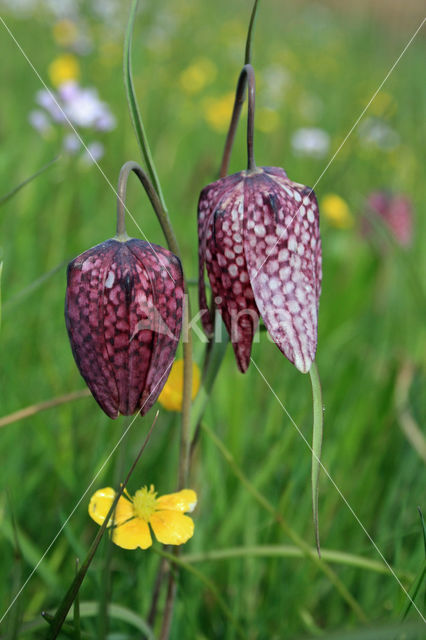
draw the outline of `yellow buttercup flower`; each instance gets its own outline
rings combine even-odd
[[[230,122],[235,97],[233,93],[229,93],[219,98],[208,98],[203,103],[204,116],[209,125],[216,131],[221,133],[226,131]]]
[[[55,86],[59,86],[67,81],[79,79],[80,73],[80,67],[77,58],[71,54],[65,54],[58,57],[49,65],[48,71],[51,82]]]
[[[352,227],[354,223],[354,218],[345,200],[336,194],[327,194],[322,199],[320,206],[320,213],[334,226],[341,229],[346,229]]]
[[[147,548],[152,545],[151,528],[157,540],[162,544],[179,545],[183,544],[192,537],[194,530],[194,521],[183,513],[193,511],[197,503],[197,495],[193,490],[185,489],[175,493],[168,494],[158,497],[152,484],[149,488],[145,486],[137,491],[132,498],[127,491],[119,498],[114,515],[110,520],[107,526],[112,527],[112,541],[117,545],[125,549]],[[91,498],[88,510],[90,516],[97,524],[102,525],[110,509],[116,494],[115,490],[109,486],[97,491]]]
[[[213,62],[206,58],[199,58],[191,65],[182,71],[179,78],[179,82],[182,89],[189,94],[194,94],[200,92],[205,86],[213,81],[217,73],[217,68]]]
[[[53,28],[53,35],[56,42],[61,46],[68,47],[74,44],[78,37],[78,32],[77,25],[71,20],[67,19],[63,19],[56,22]]]
[[[183,359],[176,359],[171,368],[169,376],[165,385],[158,398],[158,400],[165,409],[172,411],[182,411],[183,381]],[[197,364],[193,362],[192,375],[192,401],[196,396],[200,387],[200,378],[201,380],[200,370]]]

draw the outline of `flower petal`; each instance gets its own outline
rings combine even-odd
[[[181,491],[169,494],[165,494],[157,499],[157,503],[159,510],[171,510],[181,512],[192,512],[197,504],[197,495],[194,490],[186,489],[181,490]]]
[[[158,541],[164,544],[179,545],[185,543],[188,539],[192,537],[194,530],[194,524],[191,518],[176,511],[168,510],[154,512],[150,519],[150,523],[154,533]]]
[[[112,487],[107,487],[97,491],[91,498],[88,509],[90,517],[98,524],[102,525],[108,513],[117,492]],[[124,496],[121,496],[118,501],[113,519],[111,517],[108,527],[112,525],[114,519],[114,524],[118,525],[123,523],[133,517],[134,515],[132,503],[127,500]]]
[[[117,527],[112,530],[112,539],[115,544],[125,549],[135,549],[139,547],[144,550],[152,545],[152,539],[148,524],[143,520],[139,518],[133,518],[133,519]]]
[[[122,244],[113,240],[109,240],[81,254],[69,264],[67,274],[67,286],[65,310],[66,324],[74,357],[80,372],[96,400],[108,416],[114,419],[118,416],[118,406],[119,398],[117,384],[112,364],[108,354],[104,333],[103,314],[103,308],[101,302],[105,281],[116,252]]]
[[[138,240],[132,239],[127,243],[132,252],[145,267],[151,280],[154,302],[152,313],[148,319],[152,329],[155,333],[154,346],[144,389],[139,401],[142,416],[146,413],[156,401],[166,381],[171,368],[181,333],[183,304],[184,293],[182,268],[178,258],[162,247]]]
[[[252,289],[249,280],[243,247],[243,224],[242,220],[244,203],[244,172],[240,172],[240,181],[219,200],[213,213],[212,220],[209,224],[206,235],[206,259],[207,269],[215,300],[231,339],[239,369],[244,373],[249,365],[253,336],[257,327],[259,315],[254,299]]]
[[[165,385],[162,390],[158,398],[158,400],[163,407],[170,411],[182,411],[183,391],[183,374],[184,362],[182,358],[174,361]],[[200,388],[200,370],[197,364],[193,361],[192,372],[192,393],[191,398],[194,400]]]
[[[244,246],[249,276],[256,303],[270,335],[285,356],[303,373],[308,371],[315,356],[317,340],[317,319],[321,280],[321,249],[318,208],[314,192],[309,188],[290,181],[282,169],[264,167],[264,172],[253,175],[245,181]]]
[[[212,223],[212,218],[219,202],[231,188],[241,180],[240,174],[236,174],[228,176],[206,186],[202,191],[200,195],[198,207],[198,229],[199,251],[199,305],[202,325],[207,335],[213,334],[213,322],[207,301],[204,277],[204,269],[206,261],[206,246],[207,230]]]

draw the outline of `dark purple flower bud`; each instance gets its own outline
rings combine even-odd
[[[321,281],[321,244],[319,232],[319,215],[316,197],[310,188],[290,181],[282,168],[264,167],[249,171],[244,171],[221,179],[205,187],[200,195],[198,218],[199,244],[199,294],[204,330],[211,335],[213,328],[207,304],[204,280],[204,265],[206,265],[214,299],[230,335],[239,369],[245,373],[249,364],[253,338],[260,315],[273,340],[288,359],[302,372],[308,371],[315,356],[317,341],[317,320]]]
[[[413,226],[413,210],[411,202],[406,196],[399,194],[395,194],[389,191],[383,190],[373,192],[368,196],[367,203],[368,207],[374,212],[380,216],[389,228],[395,239],[401,246],[408,247],[412,244]],[[364,230],[367,234],[372,230],[368,220],[364,221]]]
[[[180,262],[176,256],[164,248],[136,239],[121,241],[111,239],[81,254],[69,264],[65,311],[66,322],[74,358],[81,373],[96,400],[109,417],[117,418],[119,414],[130,415],[138,411],[143,415],[151,408],[166,382],[179,340],[182,325],[183,277]]]

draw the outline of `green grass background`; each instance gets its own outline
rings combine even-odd
[[[345,197],[357,221],[353,229],[339,230],[322,220],[324,279],[320,308],[318,362],[323,384],[325,416],[323,463],[390,564],[404,574],[403,585],[409,590],[426,557],[416,506],[426,506],[424,461],[403,433],[394,395],[402,371],[409,368],[413,377],[405,404],[420,428],[424,420],[425,344],[425,180],[424,112],[426,104],[424,29],[384,85],[392,108],[371,105],[371,112],[385,120],[400,136],[400,145],[390,152],[364,146],[355,130],[315,189],[319,197],[331,191]],[[3,261],[0,378],[1,417],[31,404],[85,387],[72,358],[63,320],[65,265],[31,292],[26,288],[41,276],[114,233],[115,196],[100,172],[63,156],[57,163],[0,208],[0,243]],[[133,47],[135,86],[160,177],[189,277],[197,273],[196,208],[200,188],[215,178],[225,137],[208,126],[204,116],[204,100],[232,93],[241,66],[250,2],[165,1],[161,3],[145,2],[136,22]],[[412,12],[410,25],[324,4],[262,1],[253,45],[259,108],[270,106],[262,92],[268,67],[285,67],[290,79],[279,108],[279,127],[270,135],[257,130],[255,143],[257,164],[283,166],[293,180],[314,185],[328,160],[297,157],[289,145],[292,132],[300,126],[317,126],[329,131],[334,153],[423,17]],[[0,432],[0,616],[44,552],[121,435],[125,421],[110,422],[90,397],[6,426]],[[310,487],[310,451],[254,367],[241,376],[229,348],[204,420],[224,442],[247,477],[304,540],[313,545]],[[350,630],[361,639],[364,627],[325,576],[308,559],[252,557],[248,552],[244,557],[198,563],[195,567],[213,582],[248,639],[344,636]],[[235,547],[290,544],[280,527],[243,487],[212,441],[203,432],[192,468],[190,484],[199,494],[194,538],[182,549],[185,555]],[[0,73],[0,196],[59,154],[60,137],[45,141],[27,122],[40,82],[1,24],[3,60]],[[86,3],[80,9],[89,27],[94,49],[80,60],[83,86],[95,85],[117,118],[117,129],[101,137],[107,150],[100,166],[114,186],[122,162],[140,159],[125,100],[120,55],[128,6],[123,2],[123,16],[112,23],[93,14]],[[25,621],[39,620],[40,610],[56,608],[73,576],[75,556],[83,559],[97,528],[87,515],[88,492],[0,627],[2,639],[15,614]],[[181,570],[171,638],[238,638],[208,589],[197,577]],[[414,243],[408,252],[397,247],[379,230],[368,240],[358,230],[367,192],[385,186],[409,195],[415,208]],[[308,441],[311,437],[311,394],[308,376],[301,376],[262,333],[253,358]],[[335,571],[362,608],[370,626],[399,622],[407,600],[392,575],[336,564]],[[151,551],[127,551],[113,548],[111,601],[146,617],[160,558]],[[131,481],[130,491],[153,482],[161,494],[175,490],[179,439],[179,416],[162,411],[152,439]],[[381,559],[330,481],[322,474],[320,493],[320,528],[323,547]],[[52,18],[45,11],[19,17],[6,11],[4,19],[44,79],[51,60],[61,52],[52,38]],[[184,94],[178,80],[182,71],[200,57],[211,59],[218,69],[217,77],[197,95]],[[164,243],[157,223],[136,181],[129,186],[128,207],[151,242]],[[122,444],[123,465],[129,467],[148,429],[153,413],[136,421]],[[83,601],[99,600],[106,548],[102,545],[80,593]],[[110,639],[141,637],[130,624],[110,618]],[[234,172],[245,167],[244,130],[241,126],[230,166]],[[92,491],[114,482],[119,454],[114,455],[95,483]],[[307,116],[302,104],[312,98],[323,104],[317,115]],[[22,560],[14,554],[12,512],[17,522]],[[83,618],[83,629],[97,637],[96,618]],[[44,627],[17,636],[43,638]],[[415,602],[424,614],[424,584]],[[195,359],[201,364],[203,345],[196,340]],[[416,624],[422,619],[413,609],[408,617]],[[138,237],[138,229],[129,221],[128,232]],[[423,638],[419,628],[404,637]]]

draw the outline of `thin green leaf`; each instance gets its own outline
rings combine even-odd
[[[312,387],[313,409],[313,429],[312,452],[312,472],[311,476],[312,488],[312,503],[316,545],[319,557],[321,555],[319,529],[318,503],[319,487],[319,480],[321,465],[321,454],[323,435],[323,410],[321,385],[317,365],[313,362],[309,372]]]
[[[78,592],[74,601],[73,615],[74,633],[74,640],[81,640],[80,617],[80,607],[79,592]],[[76,574],[78,574],[79,568],[79,560],[80,559],[76,558]]]
[[[3,265],[3,261],[1,261],[0,264],[0,328],[1,330],[2,312],[2,275]]]
[[[253,557],[266,558],[280,557],[291,558],[304,558],[305,556],[302,549],[292,545],[257,545],[255,546],[244,546],[220,549],[215,549],[197,553],[185,554],[181,556],[182,560],[189,563],[210,562],[235,558]],[[345,566],[349,566],[386,575],[390,575],[390,570],[383,562],[357,555],[330,549],[322,549],[321,556],[324,561]],[[413,575],[403,570],[394,569],[394,573],[401,579],[413,580]],[[311,547],[311,552],[314,553],[315,549]]]
[[[409,597],[408,601],[405,605],[401,615],[402,622],[405,620],[411,608],[414,603],[420,589],[423,584],[424,584],[426,576],[426,557],[424,561],[424,562],[411,587],[409,590]],[[424,542],[425,556],[426,556],[426,529],[422,511],[418,508],[422,528],[423,542]]]
[[[91,546],[84,562],[62,600],[51,622],[50,628],[45,640],[55,640],[57,637],[62,627],[70,609],[76,597],[92,561],[109,522],[115,510],[117,504],[142,454],[146,447],[158,417],[158,411],[140,450],[139,451],[130,469],[125,480],[121,485],[117,492],[110,509],[107,514]]]
[[[125,35],[123,61],[123,70],[126,95],[132,121],[138,142],[149,176],[158,195],[162,206],[166,212],[167,210],[159,179],[156,170],[142,119],[136,98],[133,80],[131,51],[133,27],[138,5],[138,0],[133,0]]]
[[[145,620],[128,608],[114,603],[109,603],[108,608],[108,616],[113,619],[126,623],[144,634],[147,640],[155,640],[155,636],[151,628]],[[43,615],[44,620],[37,619],[24,623],[20,629],[20,637],[37,631],[45,628],[45,621],[50,623],[53,619],[52,611],[45,611]],[[82,601],[80,604],[80,619],[97,617],[99,612],[99,603],[92,601]],[[69,624],[72,620],[73,614],[69,612],[66,619],[67,621],[63,626],[61,632],[68,637],[73,637],[72,634],[74,632],[73,625]],[[86,638],[93,638],[94,636],[82,630],[81,635],[82,640]]]
[[[42,167],[36,172],[32,175],[19,184],[10,191],[0,198],[0,207],[4,204],[10,199],[25,186],[47,170],[61,158],[59,156],[48,163]]]

